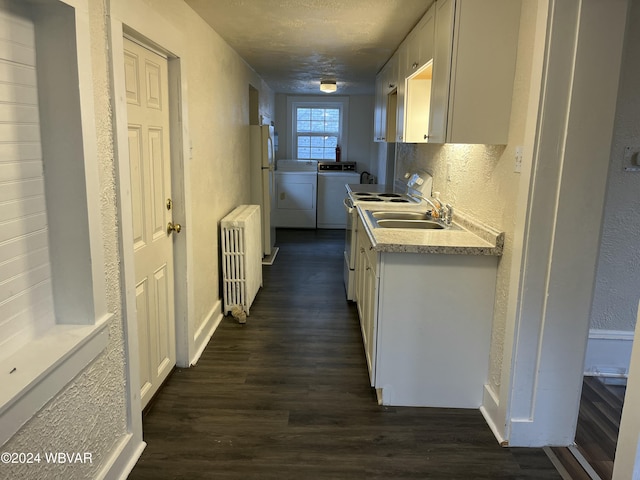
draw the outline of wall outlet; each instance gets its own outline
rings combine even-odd
[[[514,172],[519,173],[520,173],[522,168],[523,154],[523,146],[517,146],[515,150],[515,159]]]

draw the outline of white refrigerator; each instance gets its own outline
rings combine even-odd
[[[275,178],[274,174],[275,166],[274,131],[274,127],[269,125],[250,125],[250,150],[251,160],[250,164],[251,192],[251,203],[260,205],[262,216],[262,238],[263,256],[271,255],[275,242],[275,227],[272,220],[272,212],[275,196]]]

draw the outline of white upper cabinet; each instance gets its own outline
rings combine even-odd
[[[383,112],[383,93],[384,71],[387,67],[386,64],[376,77],[374,103],[374,141],[379,142],[384,141],[385,139],[386,132],[383,131],[383,117],[386,117],[386,111]]]
[[[517,50],[521,2],[516,0],[437,0],[436,5],[434,58],[428,141],[438,143],[506,144],[508,136]]]
[[[404,137],[402,141],[408,143],[415,143],[427,141],[429,132],[429,115],[432,79],[432,69],[434,50],[435,18],[435,4],[427,12],[406,39],[408,56],[407,68],[405,78],[405,104],[403,121],[404,125]]]
[[[429,62],[433,58],[434,52],[434,36],[435,14],[435,8],[432,6],[425,14],[420,21],[405,40],[408,44],[406,69],[404,78],[410,77]]]
[[[376,77],[375,96],[374,142],[391,142],[395,141],[396,108],[394,99],[390,99],[390,96],[396,94],[398,74],[397,55],[394,55],[384,66],[380,71]]]
[[[423,105],[418,105],[415,101],[409,102],[410,97],[408,79],[420,74],[423,69],[431,60],[433,56],[434,40],[435,6],[432,6],[405,39],[398,49],[398,64],[399,62],[397,81],[398,85],[396,103],[396,142],[413,142],[418,134],[412,120],[418,109],[423,108]]]
[[[405,41],[400,46],[396,52],[396,54],[398,65],[398,70],[396,94],[396,128],[395,142],[403,142],[404,130],[405,93],[407,56],[408,56],[407,42]]]
[[[518,40],[521,1],[514,0],[437,0],[403,42],[396,53],[399,62],[398,72],[396,141],[410,143],[444,143],[507,144]]]

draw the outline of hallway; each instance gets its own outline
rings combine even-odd
[[[245,325],[240,325],[226,316],[194,369],[175,369],[144,419],[144,438],[148,445],[129,479],[375,479],[557,479],[561,478],[541,449],[501,449],[479,411],[471,410],[378,407],[375,395],[369,384],[355,305],[346,302],[342,278],[344,232],[340,230],[278,230],[277,244],[281,249],[273,266],[264,267],[264,282]]]

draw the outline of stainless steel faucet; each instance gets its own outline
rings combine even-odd
[[[437,214],[437,217],[443,220],[447,225],[451,225],[452,221],[453,213],[453,207],[449,204],[443,205],[440,201],[436,199],[438,206],[429,198],[419,194],[413,193],[408,193],[409,196],[426,201],[434,210]]]

